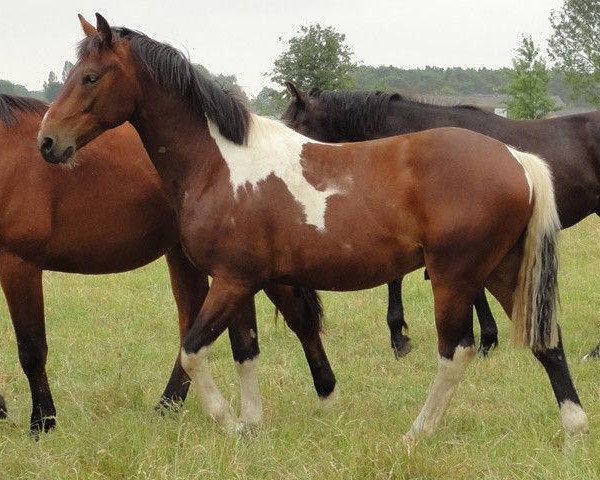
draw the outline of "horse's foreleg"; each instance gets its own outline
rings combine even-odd
[[[438,334],[438,371],[426,401],[405,438],[410,441],[423,434],[429,435],[433,432],[439,423],[453,395],[455,388],[462,379],[466,368],[475,355],[475,351],[472,318],[472,307],[473,297],[469,298],[462,292],[438,286],[434,288],[436,326]]]
[[[336,383],[335,376],[331,368],[320,337],[321,316],[320,305],[316,292],[295,287],[273,284],[264,289],[267,295],[283,315],[286,322],[290,328],[296,335],[300,341],[312,375],[315,388],[320,399],[325,400],[332,398]]]
[[[165,255],[169,269],[170,279],[172,290],[178,311],[179,329],[180,340],[181,344],[198,313],[208,291],[208,276],[199,272],[186,257],[180,246],[176,246]],[[178,407],[185,399],[189,390],[190,379],[182,367],[178,353],[171,375],[159,402],[156,407],[157,409]]]
[[[2,419],[6,418],[7,414],[7,410],[6,403],[4,397],[0,395],[0,419]]]
[[[258,335],[254,299],[252,298],[242,304],[235,313],[228,330],[232,352],[236,365],[240,381],[241,428],[251,431],[258,425],[262,417],[262,405],[257,374],[259,350]]]
[[[396,360],[410,352],[411,348],[410,338],[403,333],[404,329],[408,330],[408,326],[405,321],[401,294],[403,277],[388,283],[388,302],[387,321],[390,333],[391,344]]]
[[[230,432],[237,431],[239,426],[231,410],[230,406],[221,393],[212,378],[208,364],[208,351],[210,346],[235,318],[235,314],[245,303],[250,302],[255,291],[247,286],[218,277],[214,277],[206,299],[199,313],[185,338],[181,352],[181,365],[192,380],[204,409],[221,427]]]
[[[32,402],[31,422],[30,426],[32,434],[37,434],[42,431],[47,431],[55,426],[56,422],[55,418],[56,412],[48,382],[45,366],[47,355],[47,348],[43,306],[42,271],[37,267],[17,257],[3,252],[0,258],[0,282],[5,295],[16,335],[18,347],[19,360],[30,386]]]
[[[481,337],[479,349],[480,354],[486,356],[491,349],[497,347],[498,343],[498,329],[490,308],[489,304],[485,295],[485,291],[481,290],[475,299],[474,304],[479,321],[481,330]]]
[[[576,390],[573,383],[567,364],[562,342],[562,337],[559,329],[559,342],[556,348],[539,351],[533,351],[533,353],[543,366],[547,373],[549,378],[557,401],[559,405],[561,420],[567,434],[571,436],[588,432],[588,421],[587,416],[583,410]]]

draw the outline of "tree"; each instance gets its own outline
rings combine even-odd
[[[62,86],[62,83],[58,82],[56,74],[52,71],[48,75],[48,80],[43,83],[44,97],[49,101],[53,101],[56,97]]]
[[[283,93],[269,87],[264,87],[253,100],[252,98],[251,105],[252,109],[259,115],[269,116],[273,118],[280,118],[288,102]]]
[[[351,74],[356,66],[352,60],[353,52],[345,43],[345,35],[336,31],[333,27],[321,27],[318,23],[301,27],[296,36],[288,41],[288,50],[284,52],[275,60],[273,70],[267,74],[273,82],[283,86],[286,81],[290,81],[303,90],[309,90],[314,87],[325,89],[344,89],[353,86],[353,80]]]
[[[201,75],[211,79],[221,86],[225,90],[236,93],[240,97],[246,101],[248,100],[246,95],[242,88],[238,85],[237,81],[237,77],[235,75],[213,74],[201,64],[193,64],[195,68],[199,71]]]
[[[556,107],[554,102],[548,91],[550,75],[544,59],[539,57],[539,50],[534,44],[530,37],[523,37],[521,45],[516,51],[518,55],[513,60],[513,69],[508,71],[508,77],[509,81],[506,90],[510,97],[506,104],[509,117],[514,118],[529,119],[542,118]]]
[[[550,22],[554,31],[548,42],[550,58],[556,62],[556,67],[564,71],[566,80],[571,87],[574,94],[597,106],[600,106],[600,2],[596,0],[565,0],[563,7],[558,11],[551,11]]]
[[[13,83],[7,80],[0,79],[0,94],[4,94],[16,96],[28,96],[29,94],[28,90],[24,86]]]
[[[62,72],[62,82],[63,84],[66,80],[70,72],[74,65],[73,63],[67,60],[68,61],[65,61]]]

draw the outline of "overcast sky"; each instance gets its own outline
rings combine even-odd
[[[188,0],[183,1],[129,0],[56,0],[52,2],[21,0],[10,2],[3,0],[0,9],[0,77],[24,85],[29,89],[40,89],[51,69],[60,76],[65,59],[73,61],[75,43],[83,37],[76,14],[81,13],[95,25],[94,11],[100,11],[112,25],[125,26],[142,31],[152,37],[188,52],[192,62],[205,65],[212,73],[235,74],[241,86],[252,96],[269,83],[264,73],[271,69],[274,59],[286,48],[287,40],[303,25],[318,22],[325,26],[329,25],[346,34],[347,43],[355,52],[355,60],[367,65],[393,65],[398,67],[453,66],[494,68],[509,65],[522,34],[531,35],[535,42],[542,45],[544,54],[551,28],[548,20],[551,10],[561,8],[562,0],[348,0],[341,1],[313,0],[216,1]]]

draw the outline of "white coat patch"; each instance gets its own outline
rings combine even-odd
[[[506,145],[508,150],[521,165],[525,171],[525,175],[529,188],[530,193],[529,198],[529,203],[531,203],[533,196],[533,183],[532,179],[530,175],[526,169],[521,158],[525,152],[522,152],[507,145]]]
[[[240,189],[256,189],[260,181],[265,181],[269,175],[274,175],[283,181],[294,198],[301,206],[305,215],[305,222],[322,231],[325,229],[325,215],[328,197],[341,193],[335,186],[330,186],[323,191],[318,190],[309,183],[304,176],[301,161],[302,147],[307,143],[318,143],[294,131],[277,121],[251,114],[247,145],[237,145],[221,135],[216,124],[208,120],[209,133],[215,141],[230,171],[230,180],[235,196]]]

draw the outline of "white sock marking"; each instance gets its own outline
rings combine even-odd
[[[339,397],[337,385],[336,385],[331,393],[326,397],[320,397],[319,395],[320,404],[323,409],[330,409],[336,404]]]
[[[587,415],[586,415],[581,406],[569,400],[565,400],[560,403],[560,414],[562,423],[568,435],[575,435],[589,432],[589,428]]]
[[[465,370],[475,355],[476,351],[474,346],[470,346],[466,347],[458,346],[455,350],[452,360],[441,357],[438,358],[438,371],[434,382],[427,399],[418,416],[415,420],[407,436],[411,437],[415,437],[422,433],[431,434],[439,423],[451,399],[455,389],[458,384],[463,378]]]
[[[251,426],[258,424],[262,417],[262,406],[257,372],[258,356],[252,359],[236,364],[240,380],[241,402],[241,420],[243,424]]]
[[[207,356],[209,347],[204,347],[194,354],[187,354],[183,348],[181,351],[181,365],[192,380],[203,407],[210,417],[223,427],[226,431],[231,432],[237,431],[238,426],[229,404],[222,395],[215,383],[210,371],[207,360]]]
[[[325,215],[328,197],[342,192],[333,185],[321,191],[312,186],[304,177],[301,156],[305,143],[318,143],[292,130],[280,122],[252,114],[251,117],[247,145],[238,145],[223,137],[214,123],[208,120],[209,132],[216,143],[230,171],[230,180],[235,196],[240,188],[255,189],[259,183],[266,180],[272,174],[283,181],[294,198],[301,206],[305,215],[305,223],[315,226],[320,231],[325,230]]]

